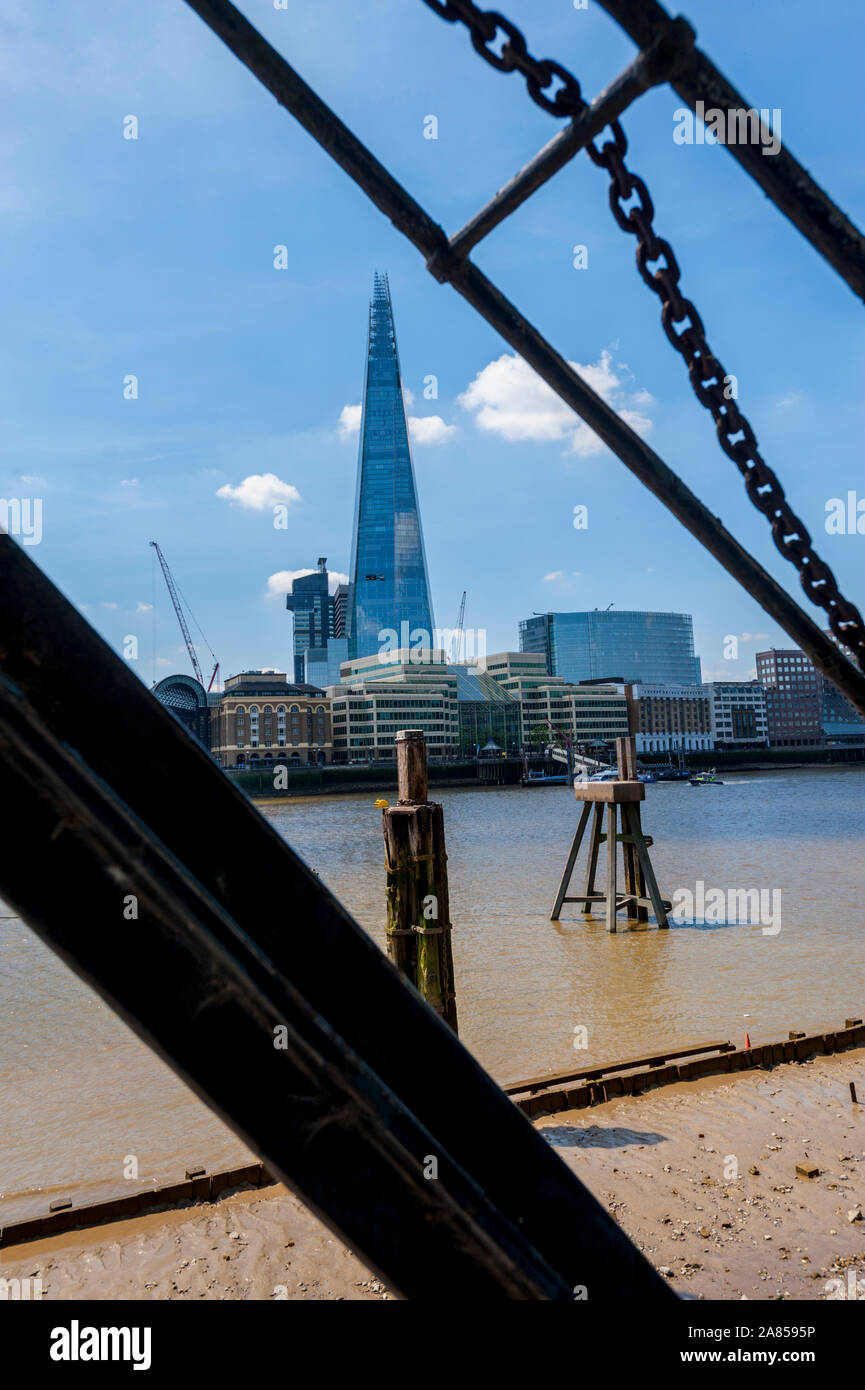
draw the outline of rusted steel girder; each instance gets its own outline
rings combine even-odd
[[[326,888],[203,750],[8,536],[0,536],[0,802],[7,810],[0,874],[0,892],[35,930],[197,1093],[296,1192],[396,1291],[407,1297],[571,1300],[576,1285],[585,1285],[593,1299],[675,1297],[638,1250]],[[437,1159],[438,1177],[424,1176],[429,1157]]]

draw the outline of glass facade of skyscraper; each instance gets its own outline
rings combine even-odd
[[[323,648],[334,634],[334,598],[329,593],[329,577],[326,565],[326,558],[321,557],[315,572],[294,579],[291,592],[286,597],[286,608],[294,614],[294,680],[302,683],[305,679],[304,669],[305,653],[311,648]]]
[[[409,442],[391,300],[387,276],[376,274],[370,307],[366,373],[363,400],[348,609],[348,638],[351,659],[377,654],[383,644],[382,631],[400,633],[405,622],[410,632],[429,633],[429,640],[411,639],[431,647],[434,625],[412,459]]]
[[[543,653],[551,673],[571,682],[617,677],[625,681],[641,681],[652,684],[668,683],[686,685],[701,684],[701,661],[694,654],[692,619],[688,614],[629,611],[595,611],[536,615],[520,622],[520,651]]]

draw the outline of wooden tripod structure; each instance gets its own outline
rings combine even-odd
[[[594,903],[604,904],[608,931],[615,933],[617,913],[627,907],[629,922],[644,923],[648,920],[648,908],[652,907],[659,929],[669,928],[667,916],[672,904],[661,897],[648,851],[653,841],[642,833],[640,804],[645,798],[645,787],[636,777],[635,740],[632,736],[616,740],[620,771],[625,774],[624,780],[574,783],[574,794],[582,809],[550,919],[558,920],[563,903],[583,903],[583,916],[591,918]],[[568,891],[589,818],[593,814],[583,894],[568,896]],[[600,845],[605,842],[607,846],[605,891],[596,890],[597,865]],[[624,893],[617,892],[618,844],[623,850]],[[604,810],[607,828],[603,834]]]

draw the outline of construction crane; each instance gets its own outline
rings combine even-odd
[[[181,630],[196,678],[203,687],[204,681],[197,655],[183,611],[183,602],[160,546],[153,540],[149,543],[155,550]],[[190,615],[197,626],[215,664],[206,690],[210,692],[219,670],[219,663],[190,610]]]
[[[464,590],[462,595],[455,631],[454,663],[458,663],[460,661],[464,629],[463,629],[466,600],[466,591]]]

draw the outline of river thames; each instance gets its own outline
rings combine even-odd
[[[724,786],[648,785],[642,819],[662,894],[696,906],[668,931],[625,929],[608,935],[599,914],[588,923],[568,904],[557,924],[548,919],[578,813],[567,788],[453,789],[435,793],[445,809],[460,1037],[501,1083],[542,1072],[627,1058],[688,1043],[781,1039],[792,1029],[819,1032],[865,1010],[865,947],[861,839],[865,794],[865,767],[853,766],[725,775]],[[181,1178],[187,1166],[226,1167],[246,1157],[245,1147],[16,919],[0,920],[0,1088],[4,1119],[0,1143],[0,1220],[41,1212],[56,1194],[87,1202],[123,1192],[125,1160],[134,1155],[139,1167],[134,1187]],[[262,804],[262,811],[383,948],[384,882],[381,812],[374,807],[375,792]],[[753,923],[721,910],[699,914],[700,883],[705,900],[736,906],[745,890],[761,890],[771,914]],[[275,883],[272,911],[285,917],[285,931],[306,931]],[[585,1029],[586,1049],[574,1051],[575,1029]],[[86,912],[86,904],[70,903],[69,912]]]

